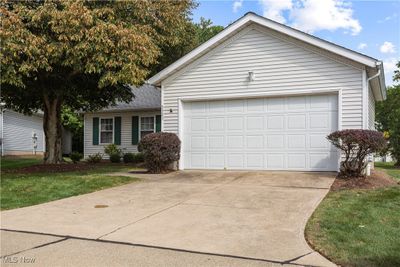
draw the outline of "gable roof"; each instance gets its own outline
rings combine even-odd
[[[364,65],[370,68],[376,69],[376,72],[381,71],[380,83],[382,95],[385,95],[381,88],[385,88],[383,72],[383,65],[379,60],[346,48],[324,40],[277,22],[271,20],[251,12],[250,12],[231,24],[222,31],[207,41],[184,56],[161,71],[149,79],[147,83],[154,85],[160,85],[162,81],[177,71],[183,68],[215,47],[239,31],[252,23],[254,23],[269,28],[304,42],[310,44]]]
[[[102,112],[111,112],[115,111],[134,110],[151,110],[155,109],[159,110],[161,107],[161,94],[160,90],[156,87],[151,85],[146,84],[140,87],[130,86],[131,90],[135,97],[128,103],[124,102],[117,102],[116,104],[100,110]]]

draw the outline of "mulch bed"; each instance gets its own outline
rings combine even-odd
[[[377,170],[373,170],[370,176],[365,177],[349,178],[336,178],[334,182],[331,187],[331,191],[336,191],[344,189],[373,189],[385,187],[398,185],[400,183],[383,171]]]
[[[82,171],[91,170],[103,166],[123,165],[126,166],[139,167],[138,165],[119,163],[111,163],[108,161],[104,161],[99,163],[94,164],[90,164],[83,162],[76,163],[76,164],[68,162],[63,163],[59,164],[38,164],[20,168],[7,170],[2,170],[2,173],[19,173],[23,174],[38,173],[42,173],[65,172]]]
[[[63,172],[82,171],[86,170],[93,169],[95,166],[91,164],[79,163],[76,164],[72,163],[62,163],[60,164],[38,164],[20,168],[15,169],[5,170],[2,172],[7,173],[19,173],[23,174],[36,173],[45,173],[50,172],[48,173],[57,172]]]

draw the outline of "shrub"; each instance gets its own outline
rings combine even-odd
[[[175,134],[171,133],[166,133],[161,132],[149,134],[143,137],[138,146],[138,150],[143,153],[145,165],[148,170],[153,173],[158,173],[166,171],[171,163],[179,160],[180,156],[180,140]]]
[[[134,161],[132,162],[136,163],[140,163],[144,162],[144,157],[143,153],[139,153],[141,152],[134,154]]]
[[[104,152],[104,153],[110,156],[110,158],[112,154],[117,154],[121,156],[122,152],[122,150],[118,148],[118,146],[114,144],[110,144],[106,146],[105,145]]]
[[[83,157],[82,153],[76,152],[72,152],[70,155],[70,157],[74,164],[75,163],[76,163],[80,161]]]
[[[99,151],[98,153],[91,155],[88,156],[87,161],[87,162],[92,163],[97,163],[101,162],[101,161],[103,157],[103,156]]]
[[[121,154],[119,153],[114,153],[110,155],[110,161],[113,163],[119,163],[121,160]]]
[[[344,177],[358,177],[363,176],[363,171],[367,165],[366,157],[370,154],[379,152],[385,148],[387,143],[382,133],[377,131],[356,129],[347,129],[349,130],[336,131],[327,136],[327,139],[336,147],[343,151],[345,158],[341,163],[341,166],[339,176]]]
[[[123,156],[123,162],[126,163],[133,163],[134,161],[135,155],[132,153],[125,153]]]

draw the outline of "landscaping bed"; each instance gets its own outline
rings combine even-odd
[[[305,236],[310,245],[333,262],[342,266],[400,266],[400,187],[397,180],[385,170],[377,168],[370,177],[351,179],[337,179],[332,186],[331,190],[316,210],[308,222],[306,227]],[[400,169],[393,168],[394,173],[400,173]]]

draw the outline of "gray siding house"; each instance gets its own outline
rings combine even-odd
[[[333,131],[344,129],[374,129],[375,102],[385,99],[386,95],[382,62],[370,57],[323,40],[252,13],[248,13],[214,37],[149,79],[148,83],[161,89],[161,112],[155,109],[150,116],[161,114],[161,131],[177,133],[182,142],[180,169],[294,170],[309,171],[337,171],[339,167],[340,153],[326,140],[326,136]],[[131,116],[146,117],[126,109],[125,113],[116,113],[109,117],[121,117],[122,125],[121,144],[129,145],[138,135],[132,123],[136,123]],[[94,119],[111,113],[107,110],[85,116],[85,156],[98,150],[99,145],[93,147],[93,127]],[[112,121],[103,121],[104,126]]]

